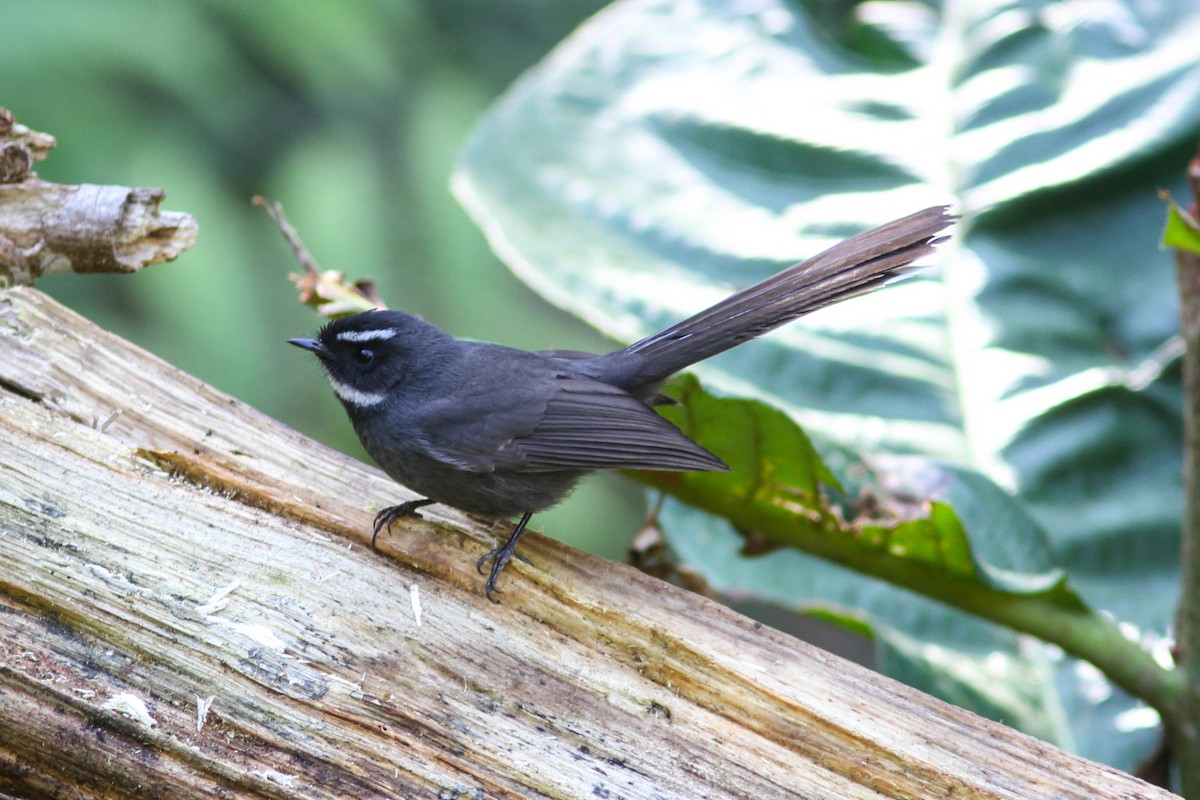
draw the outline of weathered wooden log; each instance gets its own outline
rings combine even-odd
[[[380,538],[381,554],[368,548],[372,513],[405,494],[378,471],[319,445],[86,321],[31,288],[0,291],[0,760],[0,791],[24,797],[857,798],[1166,798],[1174,795],[958,709],[749,620],[711,601],[533,534],[522,549],[535,565],[510,564],[500,607],[486,601],[473,561],[506,531],[437,507]]]

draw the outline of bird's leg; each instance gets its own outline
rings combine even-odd
[[[500,603],[493,596],[499,575],[513,557],[530,565],[529,560],[515,552],[519,540],[532,516],[533,512],[526,512],[521,519],[505,544],[492,550],[477,561],[477,569],[482,575],[483,565],[489,561],[493,562],[485,586],[485,595],[494,603]]]
[[[376,516],[374,520],[371,544],[372,551],[376,551],[376,539],[385,526],[389,529],[393,522],[406,516],[421,517],[417,509],[435,502],[431,499],[419,499],[409,501],[382,509]]]

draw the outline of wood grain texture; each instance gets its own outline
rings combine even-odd
[[[0,774],[0,792],[26,797],[849,798],[1167,798],[1169,793],[957,709],[751,621],[711,601],[536,535],[523,549],[536,566],[513,564],[506,574],[502,607],[486,602],[473,563],[508,526],[489,527],[437,506],[380,539],[382,555],[367,548],[373,511],[406,495],[380,473],[311,441],[88,323],[31,288],[0,292]],[[197,725],[197,700],[212,697],[203,727]],[[142,700],[153,724],[135,714]]]

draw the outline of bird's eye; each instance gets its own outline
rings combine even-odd
[[[371,349],[365,348],[361,348],[356,351],[354,358],[357,364],[361,366],[366,366],[370,364],[374,361],[375,355]]]

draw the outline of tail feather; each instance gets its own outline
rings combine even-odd
[[[852,236],[816,256],[792,266],[720,302],[706,310],[631,345],[613,355],[638,355],[640,362],[638,385],[654,385],[676,372],[823,307],[868,292],[915,268],[913,262],[927,255],[946,238],[936,236],[956,219],[945,205],[930,208]]]

